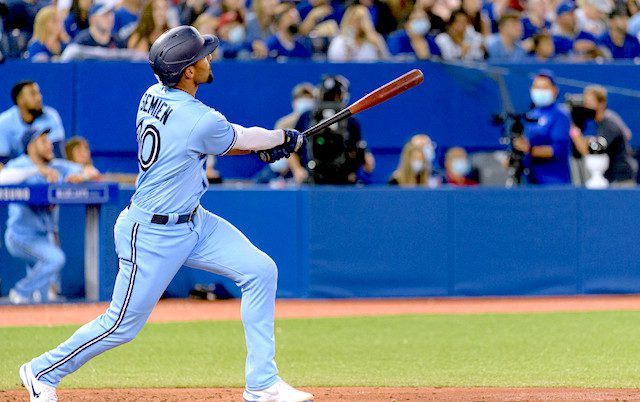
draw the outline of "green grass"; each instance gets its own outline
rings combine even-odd
[[[423,315],[322,319],[292,319],[276,321],[277,359],[283,379],[300,386],[457,386],[640,387],[640,312],[592,312],[586,313],[456,315]],[[70,388],[119,387],[242,387],[245,351],[242,327],[237,321],[170,324],[148,324],[133,342],[101,355],[64,380],[62,386]],[[0,390],[19,387],[17,370],[21,363],[65,340],[77,326],[0,329]]]

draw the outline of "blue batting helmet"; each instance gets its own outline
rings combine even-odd
[[[165,85],[171,87],[175,86],[180,79],[182,72],[189,66],[210,54],[216,49],[219,43],[219,39],[215,36],[211,35],[202,35],[194,28],[190,26],[179,26],[168,31],[161,35],[153,44],[149,52],[149,62],[154,73],[160,82]]]

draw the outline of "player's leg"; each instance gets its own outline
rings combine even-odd
[[[197,235],[186,225],[178,225],[171,227],[153,224],[141,224],[125,217],[127,213],[123,211],[115,226],[116,251],[119,257],[120,267],[117,277],[110,306],[104,314],[79,329],[66,341],[53,350],[42,355],[31,362],[32,371],[36,379],[46,385],[56,387],[63,377],[75,371],[91,358],[112,348],[132,340],[143,326],[160,297],[177,271],[182,265],[197,241]]]
[[[5,237],[5,241],[7,249],[12,256],[23,259],[34,265],[27,271],[27,275],[15,284],[14,289],[20,296],[31,298],[35,294],[39,294],[39,301],[48,301],[48,290],[50,285],[56,278],[65,263],[65,256],[62,250],[50,240],[49,236],[23,236],[16,234],[11,231],[7,231]]]
[[[228,222],[199,207],[194,220],[196,230],[200,236],[199,241],[185,265],[209,271],[232,279],[242,289],[242,304],[241,311],[247,346],[246,374],[247,388],[251,390],[259,390],[269,387],[278,381],[278,371],[274,360],[275,352],[275,345],[273,329],[274,306],[277,283],[277,268],[272,259],[253,245],[241,232]]]

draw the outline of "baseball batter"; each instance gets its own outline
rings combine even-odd
[[[287,157],[304,143],[304,136],[294,130],[268,130],[256,127],[248,128],[229,123],[222,114],[198,101],[195,96],[198,85],[212,82],[210,62],[212,53],[218,45],[218,39],[210,34],[202,36],[193,27],[181,26],[168,31],[157,39],[149,52],[149,62],[160,83],[152,86],[142,96],[136,117],[139,169],[137,187],[130,204],[120,215],[114,227],[115,245],[120,265],[110,306],[104,314],[82,327],[61,345],[23,365],[20,369],[20,378],[30,395],[31,401],[57,401],[55,389],[64,376],[75,371],[96,355],[133,339],[143,326],[160,297],[180,267],[184,265],[205,270],[231,278],[242,290],[242,315],[247,347],[246,372],[246,389],[243,396],[246,401],[305,401],[314,399],[311,394],[294,389],[279,378],[274,358],[275,352],[273,327],[277,269],[272,259],[253,245],[243,234],[227,221],[199,206],[200,196],[208,189],[204,165],[208,155],[224,155],[237,150],[265,151],[270,161]]]

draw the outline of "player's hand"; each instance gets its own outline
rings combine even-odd
[[[261,160],[266,163],[272,163],[282,158],[288,158],[292,154],[286,150],[283,144],[278,146],[267,150],[259,151],[258,154]]]
[[[284,141],[282,145],[286,151],[290,154],[296,152],[302,147],[305,141],[305,136],[301,133],[294,129],[284,129]]]

